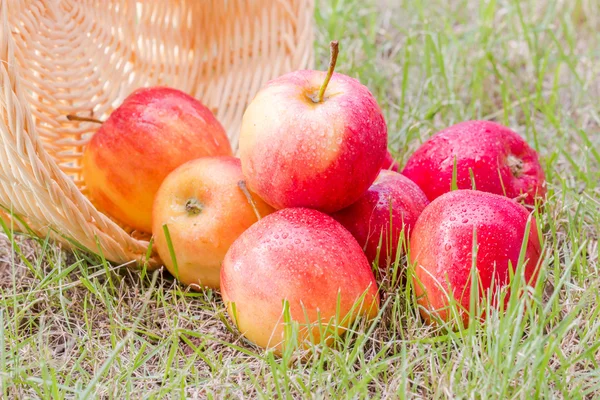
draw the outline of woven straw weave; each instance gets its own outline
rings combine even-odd
[[[249,100],[270,79],[292,70],[309,67],[313,61],[312,0],[0,0],[0,205],[13,213],[38,235],[49,235],[65,243],[78,244],[116,262],[142,261],[147,253],[148,241],[136,238],[93,207],[84,195],[85,187],[80,175],[82,150],[98,125],[66,120],[69,114],[105,119],[134,89],[142,86],[165,85],[178,88],[196,97],[213,110],[226,129],[235,149],[242,114]],[[153,255],[148,264],[155,266],[161,262]]]

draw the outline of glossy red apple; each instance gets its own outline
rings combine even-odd
[[[165,87],[151,87],[137,90],[127,97],[121,106],[114,111],[90,140],[83,156],[83,175],[89,197],[99,209],[122,223],[139,231],[152,232],[152,207],[155,195],[164,178],[174,169],[188,161],[205,156],[231,155],[231,148],[225,131],[209,109],[192,97],[178,90]]]
[[[510,269],[516,270],[530,212],[525,207],[506,197],[484,192],[469,190],[457,190],[443,195],[432,202],[422,213],[413,229],[410,242],[410,264],[415,267],[414,286],[423,317],[429,321],[440,319],[446,321],[452,320],[449,297],[453,297],[461,307],[462,322],[467,325],[469,318],[473,240],[475,230],[477,240],[477,260],[476,265],[479,281],[479,302],[486,296],[491,296],[492,304],[497,305],[499,290],[506,290],[510,282]],[[527,284],[534,285],[537,278],[541,247],[534,218],[532,216],[525,255],[524,277]]]
[[[522,194],[526,194],[525,203],[534,204],[536,198],[541,199],[546,195],[545,176],[537,154],[518,134],[506,127],[490,121],[466,121],[440,131],[422,145],[409,159],[402,173],[418,184],[428,197],[430,201],[451,190],[454,166],[456,162],[457,182],[458,189],[472,189],[474,179],[475,189],[514,198]]]
[[[306,70],[289,73],[269,82],[250,103],[243,117],[239,142],[242,167],[250,188],[269,204],[278,209],[289,207],[308,207],[331,213],[352,204],[369,188],[382,166],[386,150],[387,130],[383,115],[373,95],[359,81],[341,74],[333,73],[337,48],[335,44],[332,49],[332,62],[328,72]]]
[[[346,227],[353,235],[364,249],[370,263],[377,259],[380,269],[385,267],[396,260],[398,247],[404,236],[409,233],[423,210],[429,203],[428,199],[419,187],[409,179],[399,173],[387,170],[382,170],[372,186],[359,200],[350,206],[331,215]]]
[[[257,215],[265,216],[274,210],[255,195],[249,193],[256,211],[239,185],[243,178],[239,159],[222,155],[221,157],[204,157],[190,161],[177,168],[165,178],[156,195],[153,210],[153,232],[155,247],[168,270],[183,283],[195,289],[203,287],[219,288],[220,268],[226,253],[233,242],[247,229],[258,220]],[[164,231],[163,225],[167,225],[177,264],[173,261]]]
[[[390,170],[396,172],[400,171],[399,170],[399,166],[398,162],[394,159],[390,151],[388,150],[385,156],[384,162],[382,166],[382,169],[386,170]]]
[[[375,280],[369,264],[358,243],[343,226],[327,215],[315,210],[303,208],[289,208],[270,214],[252,226],[235,241],[227,253],[221,271],[221,293],[231,318],[245,337],[263,348],[274,348],[279,354],[283,349],[287,339],[284,321],[284,299],[289,303],[290,319],[300,324],[299,343],[310,340],[318,344],[322,338],[327,344],[331,339],[330,334],[321,337],[320,330],[332,323],[331,328],[342,334],[358,315],[375,316],[378,311],[379,297]]]

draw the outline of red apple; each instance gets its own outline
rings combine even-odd
[[[282,76],[269,82],[250,103],[243,117],[240,139],[240,155],[243,171],[250,187],[269,204],[276,208],[297,207],[308,207],[331,213],[352,204],[368,189],[380,170],[385,156],[387,139],[387,130],[383,115],[375,99],[368,89],[353,78],[332,72],[336,53],[333,49],[332,64],[328,73],[310,70],[297,71]]]
[[[176,169],[165,178],[156,195],[153,210],[153,231],[155,247],[168,270],[183,283],[194,288],[201,286],[219,288],[220,268],[226,253],[233,242],[247,229],[258,220],[256,213],[264,216],[274,211],[257,196],[249,193],[256,207],[255,211],[239,185],[243,178],[239,158],[224,157],[204,157],[186,163]],[[177,263],[176,268],[165,236],[163,225],[167,225]]]
[[[399,173],[387,170],[382,170],[372,186],[359,200],[350,206],[331,215],[351,232],[361,246],[364,246],[366,256],[371,263],[378,258],[378,267],[385,267],[396,260],[398,246],[404,235],[408,235],[423,210],[429,203],[428,199],[418,186],[409,179]],[[379,258],[377,257],[380,243]]]
[[[388,150],[385,156],[384,162],[382,166],[382,169],[389,170],[396,172],[400,171],[399,170],[399,166],[398,162],[394,159],[390,151]]]
[[[490,121],[468,121],[457,124],[439,132],[423,144],[409,159],[402,173],[418,184],[428,197],[430,201],[451,190],[454,166],[456,163],[457,181],[457,189],[472,189],[474,179],[475,189],[514,198],[522,194],[526,194],[525,203],[534,204],[536,198],[543,198],[546,193],[544,173],[536,152],[518,134],[506,127]]]
[[[192,97],[178,90],[164,87],[155,87],[136,90],[114,111],[92,138],[86,148],[83,158],[83,175],[89,197],[99,209],[126,225],[143,232],[151,232],[152,208],[154,197],[164,178],[172,171],[183,163],[204,156],[231,155],[231,148],[224,129],[208,108]]]
[[[441,196],[432,202],[422,213],[413,229],[410,242],[410,263],[415,267],[414,286],[423,317],[429,321],[439,318],[445,321],[451,320],[452,316],[449,307],[449,296],[453,297],[461,307],[463,324],[467,325],[469,318],[473,238],[475,230],[477,243],[476,265],[479,281],[479,302],[488,295],[496,307],[500,289],[506,290],[510,282],[510,269],[516,270],[530,212],[525,207],[506,197],[484,192],[468,190],[457,190]],[[533,286],[536,282],[541,248],[534,217],[532,216],[526,249],[524,273],[525,282]],[[508,302],[509,292],[504,300]]]
[[[304,208],[291,208],[278,211],[264,218],[244,232],[232,245],[225,258],[221,272],[221,292],[231,318],[245,337],[263,348],[274,348],[279,354],[288,338],[285,333],[283,301],[287,299],[291,320],[300,323],[299,343],[309,340],[319,344],[321,337],[320,330],[330,324],[340,334],[360,315],[375,316],[378,311],[379,296],[373,274],[366,258],[357,242],[346,229],[332,218],[318,211]],[[327,343],[332,339],[327,333],[322,339]]]

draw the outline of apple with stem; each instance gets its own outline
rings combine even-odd
[[[523,197],[526,204],[532,205],[544,199],[546,193],[545,176],[536,151],[530,147],[524,139],[508,128],[490,121],[465,121],[440,131],[422,145],[409,159],[402,173],[419,185],[431,201],[452,189],[453,180],[458,189],[474,189],[506,196],[510,198]]]
[[[243,117],[239,142],[242,168],[250,188],[269,204],[278,209],[289,207],[308,207],[331,213],[350,205],[358,199],[371,185],[381,168],[386,154],[387,128],[383,115],[374,97],[368,89],[355,79],[334,72],[338,53],[338,42],[331,42],[331,61],[327,72],[304,70],[290,73],[270,81],[256,96],[249,105]]]
[[[219,288],[219,280],[221,264],[230,246],[239,236],[262,216],[268,215],[274,210],[254,194],[245,189],[239,158],[223,156],[221,157],[205,157],[190,161],[177,168],[165,178],[156,195],[153,210],[153,233],[156,250],[167,268],[177,279],[195,289],[201,287]]]

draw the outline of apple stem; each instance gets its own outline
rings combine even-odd
[[[238,183],[238,185],[241,190],[247,199],[249,203],[252,207],[255,214],[258,220],[260,220],[261,216],[258,210],[255,202],[251,194],[248,189],[245,181],[241,179]]]
[[[511,154],[507,158],[507,162],[512,174],[514,177],[518,178],[523,175],[523,170],[524,168],[522,159],[519,158]]]
[[[90,122],[91,122],[99,124],[103,124],[103,121],[101,121],[97,119],[89,117],[83,117],[71,114],[70,114],[65,117],[70,121]]]
[[[522,193],[519,195],[512,199],[514,201],[518,203],[519,203],[525,200],[528,196],[528,194],[526,193]]]
[[[191,198],[186,201],[185,206],[186,211],[191,215],[197,215],[201,213],[203,208],[203,205],[195,198]]]
[[[316,103],[322,102],[323,98],[329,82],[333,74],[336,64],[339,52],[339,45],[338,41],[330,41],[330,61],[329,66],[325,80],[321,86],[316,99]]]

